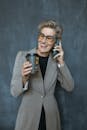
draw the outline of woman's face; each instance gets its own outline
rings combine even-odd
[[[41,31],[38,36],[38,54],[42,56],[46,56],[49,55],[50,52],[55,43],[56,39],[56,33],[54,29],[48,27],[44,27]]]

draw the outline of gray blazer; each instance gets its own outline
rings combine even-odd
[[[11,94],[16,97],[22,94],[23,94],[23,98],[19,109],[17,118],[16,123],[15,130],[38,130],[38,126],[39,124],[41,111],[42,105],[44,106],[46,118],[46,129],[49,130],[61,130],[60,120],[59,111],[57,105],[56,98],[55,100],[54,93],[55,87],[57,80],[59,80],[62,88],[63,87],[66,91],[72,91],[72,90],[74,87],[74,82],[69,70],[65,63],[64,66],[63,66],[59,68],[57,63],[53,59],[51,55],[51,53],[49,57],[46,71],[44,79],[44,82],[43,80],[40,69],[40,66],[38,72],[31,76],[31,77],[29,80],[29,86],[27,91],[25,93],[23,88],[21,72],[22,66],[25,60],[26,60],[25,57],[28,52],[28,51],[21,51],[19,52],[18,53],[15,62],[14,68],[13,70],[13,74],[11,82]],[[30,52],[36,52],[36,49],[32,49]]]

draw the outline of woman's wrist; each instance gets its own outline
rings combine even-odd
[[[29,76],[22,76],[22,80],[23,86],[24,86],[29,78]]]

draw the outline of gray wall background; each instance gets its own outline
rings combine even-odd
[[[72,93],[68,93],[61,89],[59,90],[61,91],[56,91],[56,94],[57,100],[60,104],[61,120],[63,130],[87,130],[87,35],[87,0],[32,0],[0,0],[0,130],[12,130],[14,127],[18,109],[21,99],[22,98],[18,98],[16,99],[10,95],[10,84],[15,57],[17,53],[19,50],[23,50],[30,49],[36,46],[37,42],[36,43],[37,31],[37,25],[42,21],[48,19],[53,19],[58,21],[63,25],[64,31],[63,36],[63,40],[62,44],[65,51],[65,58],[66,62],[70,69],[72,74],[75,81],[75,88],[73,92]]]

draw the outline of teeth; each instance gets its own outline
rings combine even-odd
[[[43,46],[41,47],[45,47],[47,46]]]

